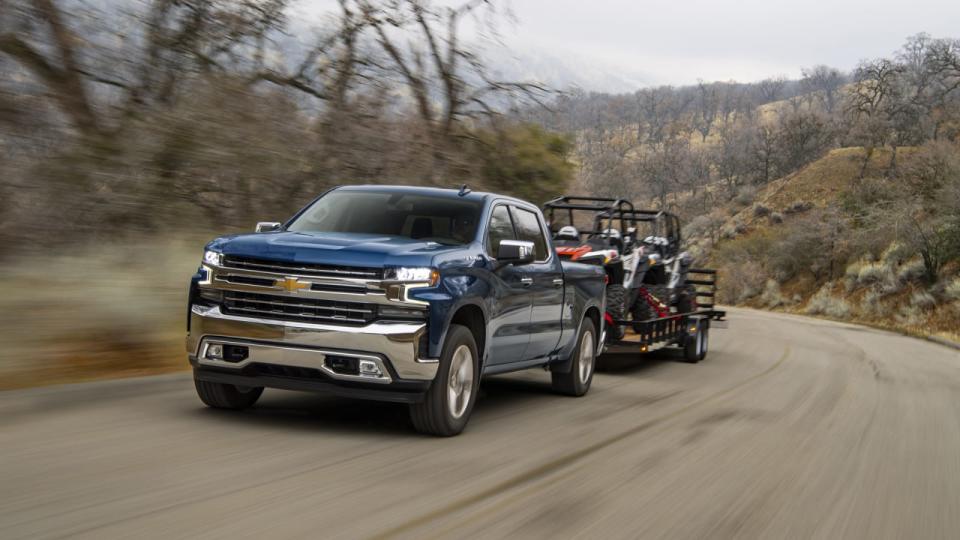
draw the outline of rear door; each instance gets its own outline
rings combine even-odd
[[[532,302],[529,284],[525,279],[524,266],[507,265],[492,272],[490,284],[492,291],[489,310],[491,338],[489,365],[500,365],[522,360],[530,339],[528,328],[530,323]],[[488,222],[485,243],[485,248],[490,259],[495,260],[500,241],[517,239],[511,214],[506,204],[501,203],[495,206]]]
[[[535,262],[515,268],[522,274],[522,282],[526,288],[529,300],[532,304],[532,308],[529,328],[529,343],[523,356],[524,361],[548,356],[557,349],[561,335],[562,325],[563,277],[561,265],[546,237],[546,230],[538,212],[518,206],[511,206],[511,213],[519,240],[534,242],[535,250]]]

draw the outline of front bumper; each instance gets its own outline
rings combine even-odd
[[[436,375],[439,362],[435,359],[421,359],[419,355],[421,338],[426,331],[426,324],[413,322],[376,322],[360,327],[280,321],[224,314],[219,308],[193,304],[190,311],[190,329],[186,341],[186,348],[191,362],[199,376],[216,373],[225,376],[259,378],[261,385],[250,381],[249,385],[286,388],[290,385],[268,384],[274,378],[299,379],[305,384],[308,378],[322,386],[332,384],[340,388],[356,387],[376,391],[424,391]],[[379,367],[380,375],[341,373],[334,370],[328,360],[333,357],[370,361]],[[207,351],[214,344],[246,346],[247,356],[239,362],[210,358]]]

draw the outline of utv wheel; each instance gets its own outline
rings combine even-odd
[[[709,321],[702,321],[700,328],[695,336],[688,336],[684,344],[684,359],[689,363],[697,363],[705,358],[708,350],[709,332]]]
[[[578,337],[576,348],[573,354],[569,373],[552,372],[552,386],[555,391],[562,394],[578,397],[586,394],[590,387],[595,369],[597,344],[595,334],[595,330],[590,320],[586,319]]]
[[[678,295],[677,304],[677,309],[678,313],[689,313],[695,310],[697,305],[696,303],[697,292],[694,285],[688,285],[684,287]]]
[[[625,288],[621,285],[617,284],[612,284],[607,287],[606,292],[606,310],[614,320],[621,320],[625,319],[626,310],[626,300],[627,296]],[[611,325],[607,324],[607,330],[608,334],[612,340],[616,341],[622,339],[625,334],[625,327],[620,325]]]
[[[212,408],[239,410],[248,408],[255,404],[263,392],[263,387],[245,387],[200,380],[194,377],[195,387],[198,395],[203,403]]]
[[[648,302],[642,293],[639,293],[631,312],[634,321],[643,321],[653,319],[658,317],[658,313]],[[648,293],[659,300],[664,304],[669,306],[665,292],[669,290],[663,286],[649,285],[643,285]],[[634,332],[641,333],[641,326],[638,324],[633,324]]]
[[[424,397],[423,401],[410,405],[410,416],[414,427],[418,432],[438,436],[451,436],[459,434],[465,427],[473,408],[479,383],[478,363],[478,352],[473,335],[465,326],[451,324],[440,360],[437,375]]]

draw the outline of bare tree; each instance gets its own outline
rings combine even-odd
[[[818,65],[811,68],[803,68],[802,73],[803,77],[801,81],[802,87],[806,93],[810,94],[820,101],[825,111],[830,115],[834,112],[841,88],[846,83],[845,78],[839,70],[825,65]]]
[[[697,91],[696,108],[694,114],[694,124],[695,128],[700,134],[703,142],[705,143],[716,118],[719,105],[719,100],[717,88],[716,84],[708,84],[701,80],[697,84]]]
[[[786,85],[787,80],[784,76],[771,77],[758,82],[756,88],[762,103],[768,103],[776,101],[780,99]]]
[[[858,123],[856,136],[862,141],[866,151],[860,174],[861,179],[865,175],[866,169],[875,149],[886,144],[891,139],[893,126],[892,119],[900,105],[900,79],[903,67],[888,59],[860,62],[854,73],[854,83],[847,107],[847,112],[851,114]]]

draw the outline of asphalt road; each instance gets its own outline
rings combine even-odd
[[[0,539],[28,538],[428,537],[801,538],[960,538],[960,352],[936,344],[862,328],[801,318],[733,310],[729,329],[712,331],[710,356],[697,366],[681,363],[676,355],[605,358],[589,395],[579,399],[552,395],[544,371],[486,379],[470,425],[463,435],[450,439],[424,438],[410,431],[404,407],[268,390],[256,408],[239,414],[203,409],[186,375],[0,393]]]

